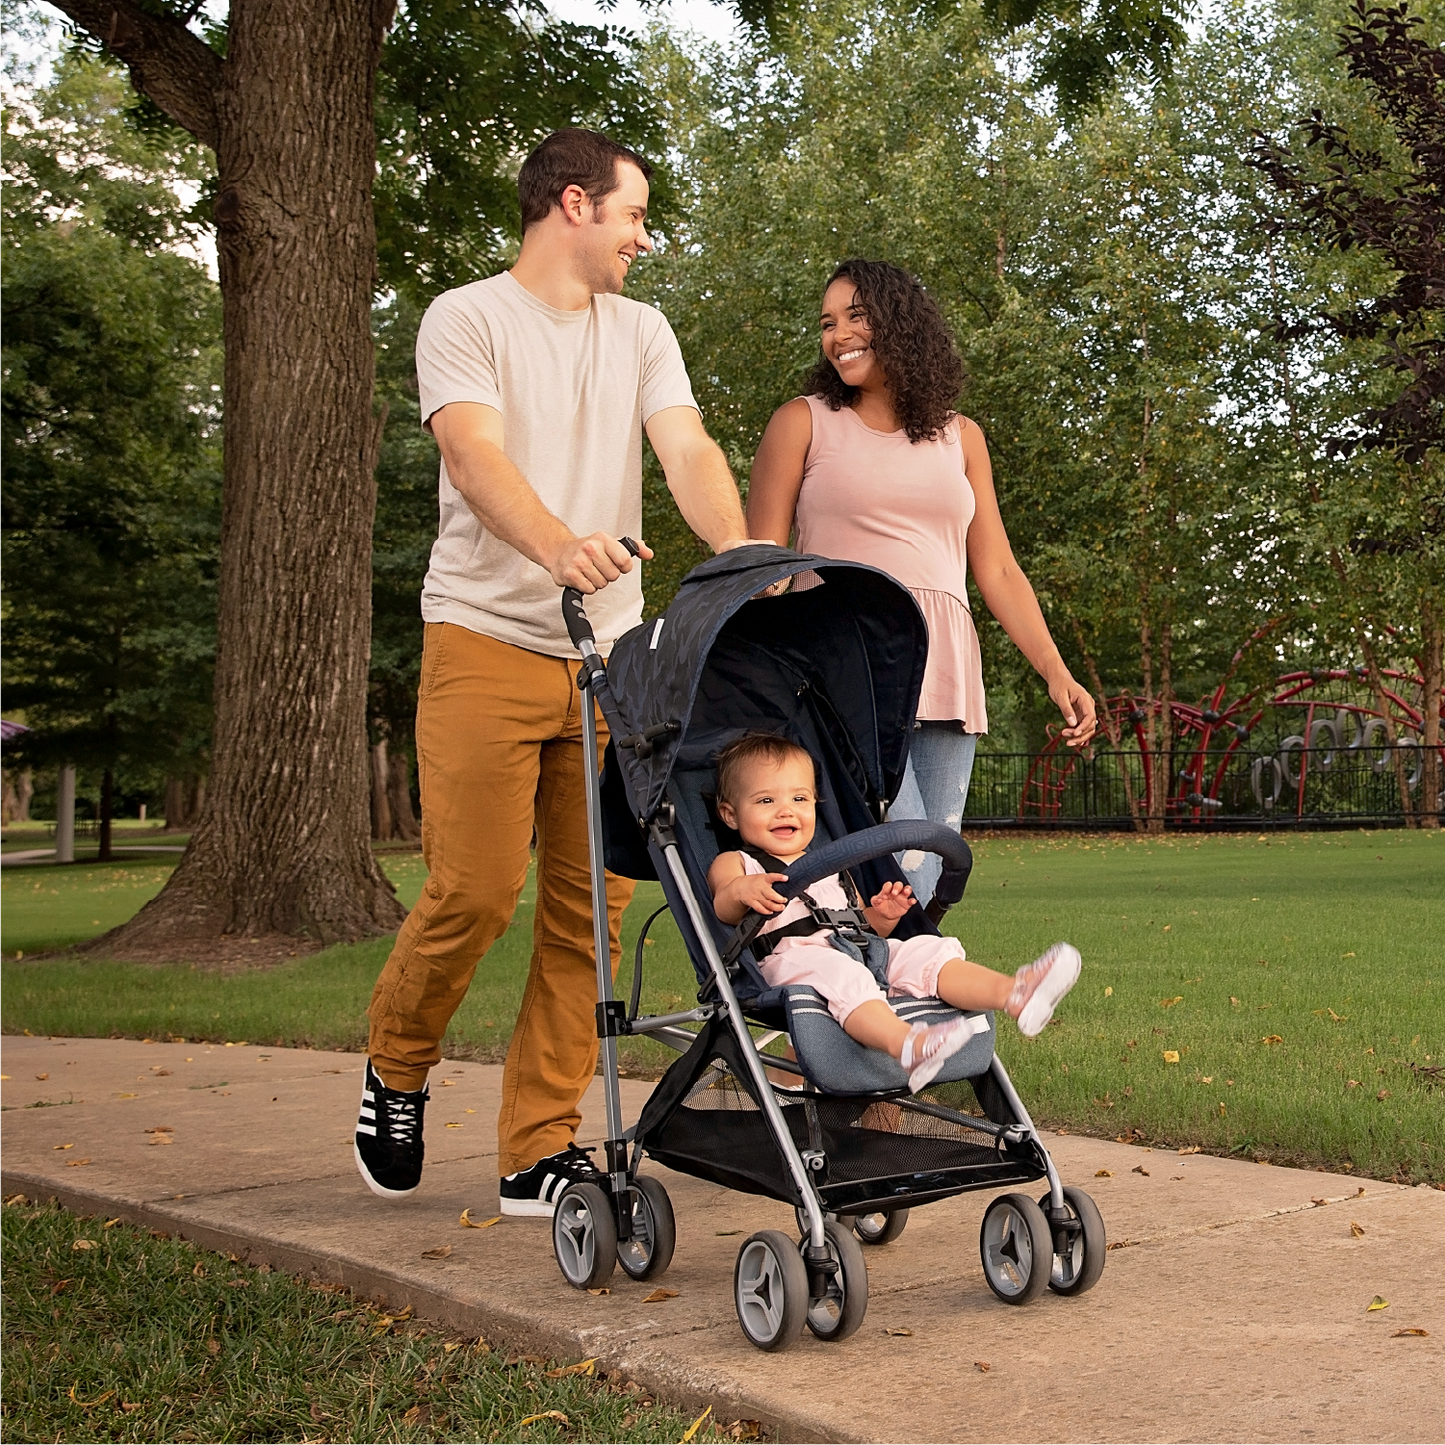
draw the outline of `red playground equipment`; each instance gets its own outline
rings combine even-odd
[[[1306,815],[1306,784],[1351,760],[1377,775],[1394,775],[1397,752],[1409,791],[1416,790],[1424,773],[1423,713],[1416,701],[1424,698],[1423,675],[1391,670],[1383,672],[1383,710],[1362,666],[1291,671],[1226,703],[1229,679],[1243,652],[1242,648],[1224,679],[1198,706],[1176,701],[1169,703],[1174,771],[1164,812],[1170,820],[1202,824],[1225,810],[1224,783],[1248,761],[1248,782],[1258,812],[1281,821]],[[1019,803],[1018,821],[1047,823],[1062,818],[1064,793],[1081,759],[1055,734],[1033,760]],[[1139,754],[1138,812],[1146,817],[1154,813],[1154,778],[1148,721],[1160,718],[1161,702],[1142,703],[1128,693],[1107,698],[1101,706],[1100,741],[1111,734],[1122,742],[1132,732]],[[1445,779],[1445,745],[1437,746]]]

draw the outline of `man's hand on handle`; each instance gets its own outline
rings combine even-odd
[[[549,564],[549,572],[558,587],[571,587],[586,595],[594,594],[632,569],[633,557],[620,540],[599,532],[583,538],[569,535],[555,550]],[[644,543],[638,542],[638,556],[643,560],[651,559],[655,553]]]

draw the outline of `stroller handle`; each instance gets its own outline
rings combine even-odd
[[[778,893],[792,899],[816,881],[883,855],[914,849],[940,854],[944,867],[933,897],[945,910],[961,899],[973,862],[969,846],[957,831],[922,820],[899,820],[857,832],[808,853],[790,869],[786,880],[775,885]]]
[[[563,590],[562,609],[565,624],[572,643],[585,656],[590,649],[595,651],[595,639],[592,627],[585,613],[583,594],[576,588],[568,587]],[[621,545],[634,557],[640,557],[640,545],[632,538],[625,536],[618,539]]]

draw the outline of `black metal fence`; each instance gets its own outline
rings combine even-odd
[[[1414,811],[1425,812],[1423,748],[1408,738],[1391,747],[1381,738],[1371,738],[1372,746],[1306,748],[1290,737],[1273,751],[1243,748],[1202,753],[1177,751],[1171,759],[1165,820],[1168,827],[1190,829],[1275,826],[1314,827],[1402,824],[1404,816],[1394,754],[1398,749]],[[964,815],[964,827],[1130,828],[1134,823],[1133,799],[1140,815],[1146,815],[1147,792],[1143,757],[1138,751],[1096,747],[1089,757],[1072,758],[1061,749],[1045,754],[978,752]],[[1445,798],[1435,799],[1435,812],[1445,811]]]

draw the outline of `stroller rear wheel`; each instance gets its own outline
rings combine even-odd
[[[906,1207],[853,1216],[852,1227],[859,1240],[866,1246],[880,1246],[896,1240],[902,1233],[907,1223],[910,1211]]]
[[[980,1234],[980,1250],[986,1281],[997,1297],[1007,1303],[1021,1305],[1037,1299],[1048,1285],[1054,1257],[1051,1231],[1042,1210],[1030,1197],[1020,1193],[1008,1193],[993,1200],[985,1213]]]
[[[631,1240],[619,1240],[617,1246],[618,1259],[624,1271],[634,1280],[646,1280],[664,1272],[670,1263],[675,1248],[676,1236],[675,1217],[666,1189],[658,1179],[648,1176],[638,1176],[629,1187],[632,1198],[633,1234]]]
[[[756,1348],[774,1352],[793,1342],[800,1333],[809,1310],[809,1288],[807,1272],[797,1245],[782,1231],[763,1230],[747,1238],[740,1250],[734,1272],[735,1307],[745,1336]]]
[[[818,1339],[833,1342],[848,1338],[859,1328],[866,1313],[868,1302],[868,1274],[860,1245],[849,1228],[836,1219],[828,1219],[825,1223],[827,1245],[837,1266],[828,1281],[827,1289],[821,1298],[810,1298],[806,1318],[807,1327]]]
[[[602,1188],[592,1183],[578,1183],[568,1187],[556,1205],[552,1226],[554,1251],[560,1269],[568,1283],[579,1289],[597,1288],[613,1274],[618,1256],[618,1241],[611,1200]]]
[[[1063,1186],[1064,1198],[1081,1228],[1071,1232],[1067,1252],[1054,1252],[1049,1288],[1057,1294],[1069,1296],[1083,1293],[1097,1282],[1104,1268],[1107,1247],[1104,1222],[1096,1205],[1087,1193],[1073,1186]],[[1050,1196],[1046,1193],[1040,1201],[1041,1208],[1047,1208]]]

